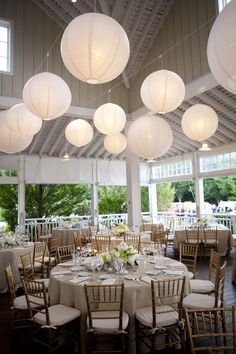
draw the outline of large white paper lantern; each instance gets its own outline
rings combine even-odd
[[[223,9],[216,19],[213,25],[208,39],[207,52],[208,61],[211,71],[217,82],[221,85],[227,90],[235,94],[236,94],[236,22],[235,18],[236,10],[236,0],[231,0],[231,2],[227,5]]]
[[[208,138],[213,135],[217,128],[218,124],[218,117],[215,111],[210,107],[206,105],[202,104],[195,104],[195,105],[187,109],[183,115],[181,123],[184,134],[188,136],[189,138],[200,142]]]
[[[117,134],[110,135],[106,135],[104,139],[104,146],[107,151],[113,154],[118,154],[122,152],[126,149],[127,143],[127,141],[125,135],[121,133],[115,133]]]
[[[121,131],[124,127],[126,123],[126,116],[124,110],[118,105],[111,103],[107,103],[102,105],[95,111],[94,118],[94,124],[97,129],[102,133],[108,135],[117,133]]]
[[[42,119],[36,116],[29,111],[24,104],[25,103],[21,103],[15,105],[11,108],[8,110],[6,120],[7,118],[7,124],[9,129],[13,132],[20,138],[24,138],[31,137],[34,135],[41,129],[42,125]]]
[[[67,139],[71,144],[76,146],[79,147],[83,146],[87,144],[92,140],[93,136],[93,130],[90,124],[86,121],[82,119],[76,119],[68,124],[65,130],[65,135]]]
[[[41,118],[45,120],[51,120],[56,118],[64,114],[68,109],[71,103],[71,93],[69,88],[65,81],[58,76],[54,74],[47,72],[43,72],[33,76],[28,80],[23,89],[23,100],[26,106],[32,113]]]
[[[172,143],[173,138],[173,134],[171,129],[169,125],[165,120],[158,116],[145,115],[140,117],[133,122],[129,128],[127,136],[128,145],[132,152],[136,155],[145,159],[151,160],[156,158],[162,155],[167,152],[170,147]]]
[[[25,138],[21,138],[9,129],[7,123],[6,119],[7,115],[7,111],[1,111],[0,114],[0,151],[7,153],[16,153],[24,150],[29,146],[32,141],[33,137]]]
[[[160,70],[150,74],[146,78],[142,83],[140,92],[142,101],[145,106],[153,112],[164,113],[172,111],[176,109],[183,101],[185,94],[185,86],[183,81],[181,77],[175,73],[171,71],[165,70]]]
[[[128,61],[130,53],[130,47],[128,38],[126,33],[119,23],[109,16],[97,13],[87,13],[74,18],[67,26],[63,34],[61,42],[61,51],[62,59],[69,72],[77,78],[88,83],[93,84],[109,82],[118,76],[124,69]]]

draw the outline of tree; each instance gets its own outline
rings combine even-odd
[[[126,213],[127,211],[127,202],[126,187],[120,186],[100,186],[99,189],[99,214],[110,214],[115,213],[113,214],[122,213]]]
[[[1,214],[4,219],[8,224],[10,230],[14,230],[17,224],[18,214],[17,208],[18,194],[18,186],[14,184],[7,185],[3,184],[5,185],[0,185],[0,198]]]
[[[194,182],[192,181],[180,181],[176,182],[172,182],[171,184],[173,188],[174,186],[175,192],[175,197],[174,201],[180,203],[186,201],[190,201],[194,202],[195,200],[195,191]]]
[[[175,189],[172,187],[171,183],[158,183],[157,186],[157,201],[158,211],[167,211],[170,207],[171,204],[174,200],[175,193]]]
[[[204,200],[212,204],[218,205],[218,203],[222,200],[236,200],[236,177],[232,176],[228,176],[230,177],[213,178],[205,179],[204,182]]]
[[[144,186],[142,186],[141,189],[141,211],[144,212],[148,212],[149,210],[149,194],[148,187]]]

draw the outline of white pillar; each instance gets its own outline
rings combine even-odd
[[[196,216],[199,217],[203,214],[205,213],[204,200],[204,196],[203,179],[201,178],[199,178],[199,159],[198,154],[199,153],[195,152],[193,154],[193,171],[195,186],[196,212]]]
[[[20,234],[25,232],[25,160],[23,156],[21,156],[19,157],[19,161],[18,168],[19,166],[18,173],[18,218],[19,232]]]
[[[92,224],[94,225],[98,225],[98,209],[99,211],[98,202],[98,183],[93,183],[91,186],[91,210]]]
[[[153,223],[157,222],[156,218],[157,214],[157,197],[156,184],[152,183],[150,183],[148,189],[149,187],[149,210],[151,218]]]
[[[141,198],[140,187],[139,164],[139,158],[131,152],[127,146],[126,153],[126,169],[127,187],[127,191],[128,213],[128,227],[139,227],[141,224]]]

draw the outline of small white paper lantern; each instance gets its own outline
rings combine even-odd
[[[23,100],[27,108],[34,114],[44,120],[51,120],[56,118],[64,114],[68,109],[71,103],[71,93],[69,88],[65,81],[58,76],[54,74],[48,72],[44,72],[35,75],[28,80],[23,89]]]
[[[93,130],[90,124],[86,121],[82,119],[76,119],[68,124],[65,130],[65,134],[66,138],[71,144],[76,146],[79,147],[83,146],[87,144],[92,140],[93,136]]]
[[[126,149],[127,143],[127,141],[125,135],[121,133],[115,133],[117,134],[110,135],[106,135],[104,139],[104,146],[107,151],[113,154],[118,154],[122,152]]]
[[[109,82],[118,76],[124,69],[128,61],[130,53],[130,47],[128,38],[126,33],[119,23],[109,16],[97,13],[87,13],[74,18],[68,25],[63,34],[61,42],[61,53],[63,62],[71,74],[82,81],[93,84]]]
[[[7,122],[8,128],[13,132],[20,138],[24,138],[31,137],[34,135],[41,129],[42,125],[42,119],[36,116],[29,111],[24,104],[25,103],[21,103],[16,105],[15,105],[11,108],[8,110],[6,118]]]
[[[121,131],[124,127],[126,123],[126,117],[125,113],[122,108],[118,105],[111,103],[107,103],[102,105],[95,111],[94,118],[94,124],[97,129],[102,133],[108,135],[117,133]]]
[[[16,153],[24,150],[31,144],[33,137],[23,138],[19,138],[14,132],[10,131],[7,125],[6,116],[7,118],[7,111],[4,111],[0,112],[0,151],[7,153]]]
[[[226,5],[216,19],[212,27],[208,40],[207,51],[208,63],[211,71],[217,82],[221,85],[227,90],[235,94],[236,94],[236,22],[235,18],[236,10],[236,1],[232,0],[228,5]]]
[[[173,134],[171,129],[169,125],[165,120],[158,116],[145,115],[140,117],[133,122],[129,128],[127,136],[128,145],[132,152],[136,155],[145,159],[151,160],[156,158],[162,155],[167,152],[171,145],[173,140]]]
[[[142,84],[140,92],[142,101],[145,106],[153,112],[166,113],[175,110],[183,101],[185,94],[185,86],[183,81],[181,77],[175,73],[171,71],[165,70],[159,70],[148,75]]]
[[[202,104],[197,104],[187,109],[183,115],[181,123],[184,134],[189,137],[189,138],[200,142],[208,138],[213,135],[217,128],[218,124],[218,117],[215,111],[210,107],[206,105]]]

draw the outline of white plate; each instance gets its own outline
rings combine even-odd
[[[128,275],[125,275],[125,279],[130,280],[135,280],[135,276],[134,276],[130,274],[126,274]]]
[[[160,270],[164,270],[168,267],[164,266],[161,266],[155,265],[154,268]]]
[[[80,277],[86,277],[91,276],[91,273],[87,272],[79,272],[77,275]]]
[[[156,276],[154,275],[159,275],[161,272],[157,270],[156,271],[154,270],[152,271],[146,271],[146,274]]]
[[[99,278],[99,279],[104,280],[104,279],[108,279],[112,276],[108,274],[102,274],[104,275],[100,275]]]

